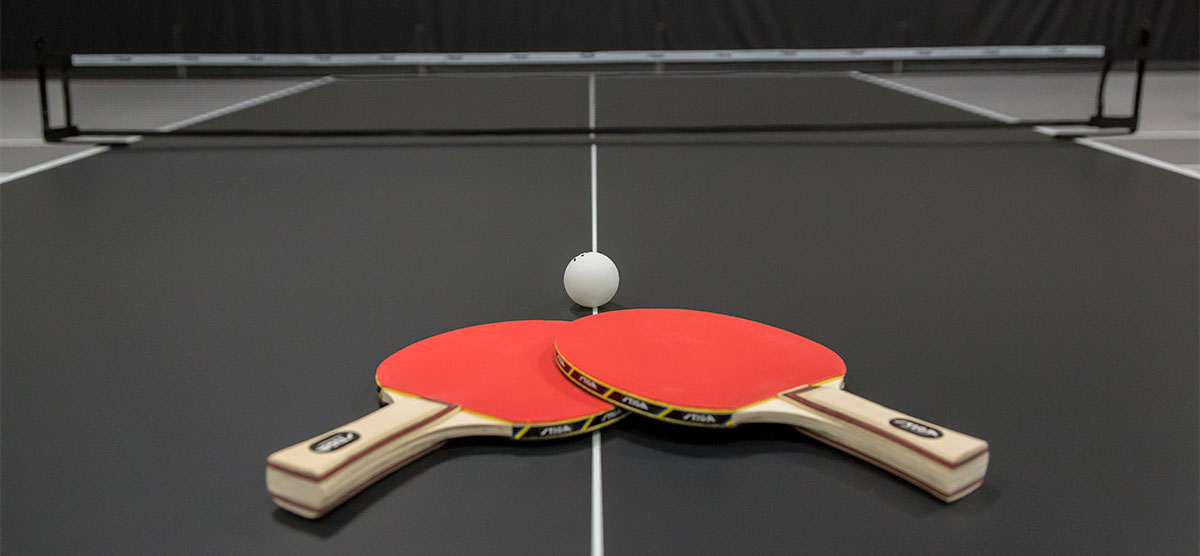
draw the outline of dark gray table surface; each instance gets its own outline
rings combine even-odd
[[[672,427],[634,417],[600,434],[605,554],[1197,554],[1200,511],[1200,277],[1197,181],[1026,131],[954,132],[602,139],[598,147],[598,245],[621,267],[621,289],[606,310],[628,307],[686,307],[730,313],[791,329],[835,349],[849,364],[848,390],[991,442],[988,478],[979,491],[950,506],[887,474],[781,426],[749,426],[724,432]],[[304,520],[274,507],[262,483],[266,454],[374,409],[373,368],[389,353],[423,337],[470,324],[522,318],[572,319],[587,313],[567,300],[560,281],[567,260],[591,246],[589,146],[584,140],[436,141],[145,141],[11,182],[0,189],[0,425],[0,549],[6,554],[590,554],[592,439],[530,444],[494,439],[459,440],[378,483],[320,521]],[[681,102],[701,112],[724,83],[599,82],[597,115],[614,121],[657,112],[641,104],[692,89],[715,94]],[[545,80],[517,111],[586,116],[586,93],[570,80]],[[870,96],[936,117],[951,109],[880,89]],[[228,118],[279,117],[303,93]],[[830,80],[831,94],[858,98],[863,82]],[[425,97],[430,110],[450,110],[462,100],[449,93]],[[496,99],[486,86],[459,94]]]

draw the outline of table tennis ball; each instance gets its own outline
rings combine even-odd
[[[571,299],[579,305],[587,307],[598,307],[608,302],[616,293],[619,283],[619,275],[617,267],[610,258],[599,252],[592,251],[579,254],[570,261],[565,270],[563,278],[564,288]]]

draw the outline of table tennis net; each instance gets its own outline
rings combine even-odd
[[[156,135],[203,136],[582,136],[614,134],[700,134],[1049,127],[1071,134],[1130,132],[1136,129],[1144,62],[1136,57],[1124,59],[1102,46],[1019,46],[1000,47],[697,51],[284,55],[252,54],[41,55],[39,69],[44,133],[49,141]]]

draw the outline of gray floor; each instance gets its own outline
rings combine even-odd
[[[183,81],[102,80],[73,82],[76,102],[95,127],[160,127],[269,94],[303,82],[296,79],[257,79],[253,80],[195,80]],[[1091,74],[1031,74],[1012,73],[1000,75],[882,74],[884,79],[958,102],[1019,118],[1056,117],[1084,117],[1086,113],[1073,114],[1087,108],[1096,85]],[[1142,129],[1134,135],[1097,139],[1111,153],[1163,162],[1195,173],[1200,171],[1200,74],[1194,71],[1152,71],[1147,74],[1142,113]],[[0,177],[86,150],[86,145],[45,145],[40,139],[36,82],[30,79],[0,80]],[[1114,73],[1108,86],[1107,105],[1111,114],[1123,113],[1130,104],[1131,73]],[[50,87],[51,107],[58,107],[60,96],[57,87]],[[51,114],[56,119],[61,115],[55,110]]]
[[[0,79],[0,179],[13,172],[40,164],[84,150],[87,146],[71,145],[47,145],[42,141],[39,120],[38,94],[35,81],[26,79]]]
[[[76,114],[86,114],[88,124],[97,127],[132,127],[142,129],[163,127],[199,115],[209,113],[295,85],[304,81],[293,79],[215,80],[78,80],[71,83]],[[46,144],[41,140],[40,113],[36,81],[31,79],[0,79],[0,179],[5,175],[87,150],[91,145]],[[54,82],[48,91],[52,122],[61,122],[61,89]]]
[[[1080,106],[1088,108],[1097,83],[1090,74],[1034,75],[1015,73],[994,76],[964,75],[914,75],[886,76],[890,80],[986,109],[1019,118],[1057,117]],[[1101,142],[1125,150],[1160,160],[1195,171],[1200,171],[1200,74],[1194,71],[1151,71],[1146,76],[1141,117],[1141,129],[1133,135],[1104,138]],[[1127,72],[1113,74],[1106,90],[1106,110],[1115,115],[1128,113],[1131,102],[1133,75]],[[1018,97],[1013,91],[1022,91]],[[1072,114],[1077,117],[1089,114]]]

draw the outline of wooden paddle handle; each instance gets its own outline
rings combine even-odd
[[[787,403],[772,420],[796,425],[805,434],[860,458],[907,480],[946,502],[952,502],[972,492],[982,484],[988,466],[989,450],[986,441],[948,429],[891,409],[842,390],[838,384],[801,389],[783,394],[776,401]]]
[[[446,440],[440,435],[433,435],[433,424],[446,420],[459,411],[459,407],[415,397],[397,396],[394,402],[346,425],[275,452],[267,457],[266,482],[274,502],[284,509],[309,518],[320,517],[358,492],[393,471],[437,447]]]

